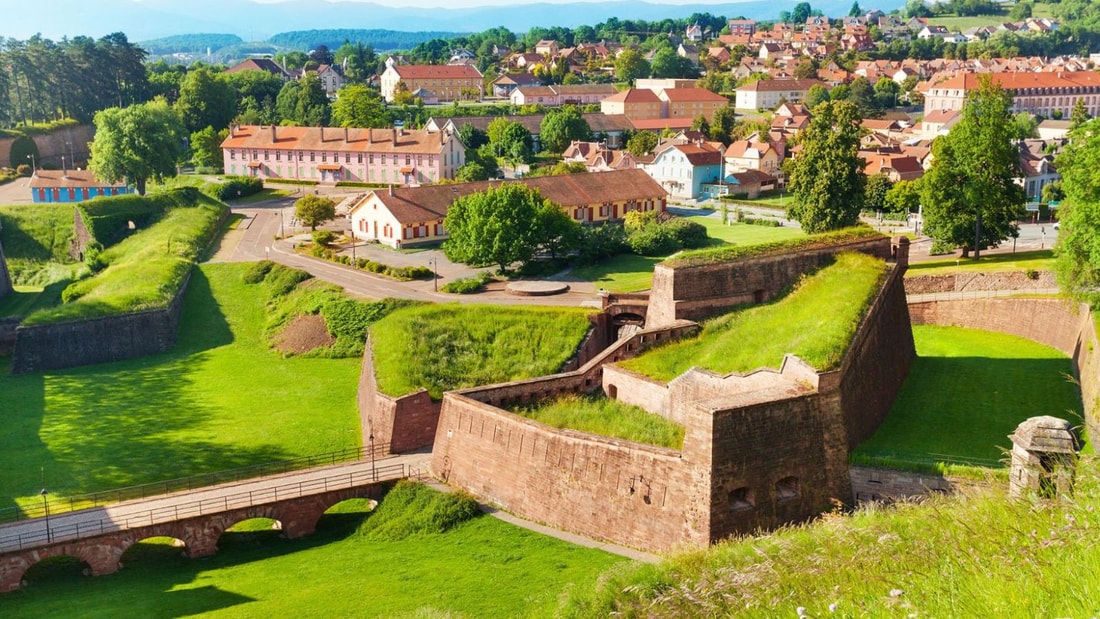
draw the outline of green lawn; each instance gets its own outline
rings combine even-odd
[[[296,190],[290,189],[276,189],[266,188],[257,193],[234,200],[228,200],[227,203],[237,207],[250,205],[261,202],[290,196]]]
[[[378,387],[384,393],[398,397],[424,387],[437,400],[448,390],[545,375],[557,372],[574,354],[590,325],[586,317],[590,310],[575,308],[517,307],[447,304],[415,307],[396,311],[374,324],[370,329]]]
[[[1004,466],[1002,449],[1012,447],[1007,435],[1023,420],[1033,416],[1050,415],[1080,422],[1082,409],[1079,390],[1067,377],[1072,376],[1071,361],[1061,352],[1030,340],[1000,333],[943,326],[914,326],[918,356],[896,402],[878,431],[853,452],[857,462],[877,458],[890,458],[902,463],[926,464],[952,461],[999,468]]]
[[[214,264],[195,269],[185,300],[178,345],[170,352],[152,357],[48,373],[11,376],[0,366],[0,407],[6,423],[0,439],[0,508],[22,501],[37,501],[43,474],[50,493],[60,497],[359,446],[360,442],[356,397],[359,359],[283,358],[263,344],[266,293],[264,287],[242,283],[247,264]]]
[[[781,193],[777,191],[761,192],[760,197],[752,199],[743,197],[739,197],[734,201],[728,202],[731,211],[735,208],[738,203],[749,205],[760,208],[769,208],[785,211],[793,201],[792,195],[788,192]]]
[[[1037,250],[1033,251],[999,254],[984,254],[977,260],[952,257],[910,263],[906,276],[951,274],[961,272],[1025,271],[1027,270],[1044,271],[1053,270],[1055,260],[1052,250]]]
[[[92,578],[81,576],[79,564],[62,568],[32,567],[28,587],[2,596],[0,611],[8,619],[28,617],[174,617],[198,615],[213,617],[294,617],[326,619],[336,617],[553,617],[563,591],[581,593],[591,590],[601,572],[630,562],[599,550],[580,547],[522,529],[483,514],[461,523],[444,533],[423,532],[402,540],[386,541],[362,532],[388,502],[388,496],[371,515],[360,500],[345,501],[321,519],[317,533],[294,540],[279,539],[277,531],[255,531],[256,527],[242,527],[246,531],[223,534],[217,555],[199,560],[186,559],[163,538],[136,545],[123,556],[124,569],[114,575]]]
[[[572,395],[541,403],[536,406],[516,408],[513,412],[551,426],[559,428],[566,428],[597,435],[617,438],[675,449],[683,449],[684,426],[669,421],[661,416],[648,412],[641,408],[603,397],[588,397]]]
[[[621,254],[598,264],[574,269],[571,274],[583,281],[589,281],[608,291],[621,293],[642,291],[652,287],[653,266],[665,259],[661,257],[648,257],[631,254]],[[708,236],[712,239],[710,246],[741,245],[751,245],[804,236],[800,229],[792,227],[770,227],[742,224],[722,225],[718,218],[711,216],[693,216],[688,219],[706,227]]]
[[[622,362],[624,367],[662,381],[669,381],[695,366],[721,373],[750,371],[762,367],[778,368],[785,354],[794,353],[819,370],[833,369],[839,363],[867,307],[879,290],[886,266],[882,261],[863,254],[843,253],[838,255],[836,263],[803,280],[793,292],[778,301],[733,312],[706,322],[701,333],[697,336],[651,350],[633,359]]]

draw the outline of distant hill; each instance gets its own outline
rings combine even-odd
[[[142,41],[138,43],[145,50],[154,55],[172,54],[177,52],[194,53],[204,53],[208,50],[216,50],[245,43],[240,37],[234,34],[216,34],[201,33],[197,34],[190,34],[174,35],[146,41]]]
[[[409,49],[422,42],[438,38],[449,39],[460,35],[462,33],[435,31],[404,32],[378,29],[326,29],[282,32],[273,36],[267,41],[276,47],[305,51],[313,49],[320,45],[325,45],[334,51],[346,41],[354,43],[360,42],[377,50],[392,50]]]
[[[499,25],[520,33],[534,27],[593,25],[611,18],[654,20],[685,17],[698,13],[775,20],[781,11],[792,9],[799,0],[757,0],[720,4],[655,4],[633,1],[554,3],[519,3],[469,8],[447,8],[389,7],[368,2],[312,0],[291,0],[264,3],[246,0],[96,0],[91,10],[87,0],[50,0],[48,14],[35,10],[8,10],[0,22],[0,37],[26,38],[38,33],[55,40],[64,36],[87,35],[98,37],[121,30],[134,42],[196,32],[231,32],[246,40],[260,41],[291,26],[303,30],[329,28],[335,23],[401,31],[443,31],[478,32]],[[847,16],[852,0],[817,0],[809,3],[829,16]],[[902,7],[904,0],[870,0],[859,3],[864,9],[876,8],[887,11]]]

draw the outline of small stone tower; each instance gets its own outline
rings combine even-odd
[[[1013,434],[1009,436],[1013,443],[1010,474],[1010,497],[1019,497],[1031,492],[1050,499],[1061,493],[1071,493],[1073,481],[1076,456],[1080,446],[1076,434],[1068,421],[1050,416],[1031,417],[1019,425]]]

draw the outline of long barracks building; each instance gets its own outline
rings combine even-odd
[[[229,136],[222,144],[225,173],[267,179],[290,179],[334,183],[340,181],[388,183],[403,185],[418,185],[453,178],[455,171],[464,164],[465,148],[457,136],[443,131],[388,129],[362,129],[311,127],[241,126],[231,127]]]
[[[1070,72],[1014,72],[992,73],[958,73],[948,79],[929,85],[925,97],[925,113],[941,110],[961,110],[967,94],[978,89],[982,76],[990,76],[995,83],[1013,95],[1013,112],[1026,112],[1049,117],[1058,109],[1068,119],[1078,99],[1082,100],[1089,115],[1094,117],[1100,115],[1100,75],[1092,71]]]

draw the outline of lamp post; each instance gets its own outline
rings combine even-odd
[[[75,167],[75,157],[73,149],[72,141],[66,141],[65,143],[69,150],[70,156],[69,160],[71,164]]]
[[[428,260],[432,268],[433,280],[433,291],[438,292],[438,287],[437,278],[438,276],[436,272],[437,268],[437,258],[432,258]]]
[[[377,477],[375,465],[374,435],[372,430],[369,436],[370,449],[371,457],[371,461],[372,479],[376,481]]]
[[[32,161],[32,172],[36,172],[36,161],[33,153],[27,155],[27,158]]]
[[[47,495],[48,495],[48,491],[46,488],[42,488],[40,492],[41,497],[42,497],[45,515],[45,524],[47,540],[48,543],[52,542],[52,538],[49,521],[49,511]]]
[[[285,216],[284,209],[280,208],[279,211],[279,235],[280,237],[284,236],[284,222]]]

